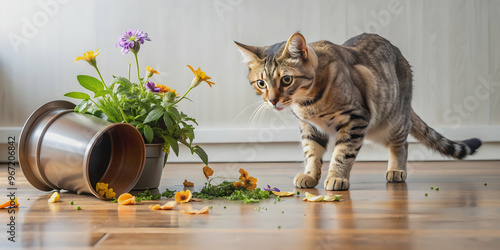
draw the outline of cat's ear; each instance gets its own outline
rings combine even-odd
[[[261,51],[262,49],[261,47],[245,45],[238,42],[234,41],[235,43],[238,47],[243,57],[243,61],[246,62],[259,61],[260,59],[258,55]]]
[[[286,44],[286,46],[283,52],[282,57],[288,54],[290,57],[295,58],[307,59],[308,55],[308,50],[306,41],[304,37],[299,33],[294,33],[288,40]]]

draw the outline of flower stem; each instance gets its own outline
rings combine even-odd
[[[131,63],[127,61],[128,63],[128,80],[130,81],[131,67]]]
[[[140,78],[139,64],[138,61],[137,53],[135,51],[134,54],[136,62],[137,72],[137,73],[139,85],[140,90],[141,94],[141,97],[143,97],[144,91]]]
[[[189,92],[193,89],[192,85],[184,94],[182,97],[172,104],[174,105],[178,103],[183,99],[184,99]]]
[[[125,123],[128,123],[128,119],[127,119],[125,114],[121,108],[118,103],[118,101],[116,97],[112,92],[107,86],[104,81],[102,76],[96,65],[94,67],[96,70],[99,76],[104,87],[108,92],[112,98],[113,101],[115,105],[119,110],[121,114],[123,119],[124,119]]]

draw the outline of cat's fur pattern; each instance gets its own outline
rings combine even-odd
[[[425,145],[443,154],[460,159],[473,153],[481,144],[480,139],[472,139],[461,142],[453,142],[444,137],[428,126],[416,115],[411,107],[412,85],[412,72],[408,63],[398,48],[385,39],[375,34],[363,34],[352,38],[340,46],[327,41],[320,41],[308,44],[300,33],[295,33],[285,42],[263,47],[250,46],[236,43],[249,67],[249,79],[256,92],[269,104],[280,110],[285,107],[290,107],[298,119],[302,135],[302,144],[305,157],[305,171],[297,175],[294,180],[295,186],[301,188],[316,187],[321,176],[322,157],[330,138],[335,137],[335,147],[324,186],[326,190],[349,190],[349,179],[352,166],[365,138],[375,141],[387,147],[390,153],[386,178],[387,182],[405,182],[407,174],[406,167],[408,150],[407,135],[411,134]]]

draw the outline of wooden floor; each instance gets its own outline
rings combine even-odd
[[[120,206],[114,203],[99,200],[89,195],[79,195],[63,192],[60,203],[52,204],[46,202],[51,194],[34,189],[22,175],[19,168],[16,172],[16,194],[21,205],[15,212],[15,244],[7,240],[11,236],[7,232],[11,217],[7,209],[0,209],[0,248],[22,247],[26,248],[69,249],[97,247],[104,249],[319,249],[497,249],[500,244],[500,162],[424,162],[410,163],[407,183],[392,184],[384,182],[385,163],[356,163],[351,176],[351,190],[341,192],[325,192],[321,184],[315,189],[294,189],[292,181],[295,174],[302,171],[301,163],[211,164],[216,176],[239,177],[238,169],[243,168],[258,179],[259,188],[269,184],[285,191],[301,191],[300,197],[282,198],[280,202],[270,199],[254,204],[245,204],[239,201],[213,200],[178,205],[173,211],[149,211],[149,201],[133,206]],[[195,183],[194,190],[199,190],[205,181],[200,164],[170,164],[164,169],[160,192],[166,188],[180,190],[185,178]],[[343,194],[344,201],[339,202],[317,203],[301,201],[306,191],[316,194]],[[0,165],[0,203],[8,199],[6,165]],[[195,209],[205,206],[213,206],[208,215],[188,215],[179,213],[179,209],[185,209],[190,206]],[[430,186],[439,187],[439,191],[431,190]],[[161,202],[153,202],[164,204],[168,199],[162,198]],[[83,210],[75,210],[78,204]],[[69,204],[72,199],[76,205]]]

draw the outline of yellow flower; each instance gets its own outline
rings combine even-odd
[[[162,85],[158,83],[154,86],[157,88],[160,88],[160,91],[158,92],[162,93],[166,93],[171,91],[172,90],[168,87],[164,85]]]
[[[245,187],[249,190],[253,190],[257,187],[256,182],[257,184],[257,179],[253,177],[249,177],[247,178],[243,180],[242,180]]]
[[[208,76],[207,76],[205,72],[201,71],[201,69],[199,68],[195,71],[192,66],[188,65],[187,65],[191,70],[195,76],[191,84],[192,89],[193,88],[197,86],[203,81],[207,82],[210,87],[216,83],[209,81],[208,80],[212,78]]]
[[[104,196],[106,192],[108,189],[108,184],[106,183],[100,182],[96,184],[96,190],[99,194],[100,196]]]
[[[106,190],[105,194],[105,198],[110,199],[112,199],[116,197],[116,193],[114,192],[112,188],[108,188],[110,189]]]
[[[75,60],[75,62],[80,60],[84,60],[88,62],[91,65],[95,67],[96,67],[96,62],[95,57],[99,55],[99,53],[97,53],[99,49],[98,48],[95,52],[91,51],[88,51],[83,54],[83,56],[78,56]]]
[[[176,201],[180,203],[185,203],[190,201],[192,197],[192,194],[190,190],[185,190],[187,191],[180,191],[175,194],[175,201]]]
[[[148,72],[147,76],[148,78],[153,76],[153,74],[161,74],[153,68],[149,66],[147,66],[146,69]]]
[[[209,166],[205,166],[204,168],[203,166],[203,172],[207,180],[208,178],[209,180],[209,176],[212,176],[214,172]]]

